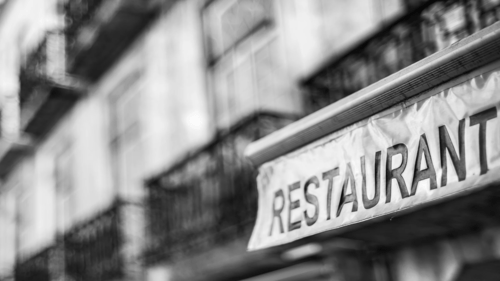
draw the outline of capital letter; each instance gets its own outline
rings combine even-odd
[[[361,157],[361,168],[363,177],[362,184],[362,194],[363,204],[365,209],[369,209],[377,205],[379,201],[380,197],[380,177],[381,155],[381,151],[377,151],[375,157],[375,170],[374,174],[375,180],[375,193],[373,199],[369,199],[366,188],[366,175],[365,160],[365,156]]]
[[[430,189],[432,190],[437,188],[436,174],[431,155],[428,146],[427,140],[425,134],[422,134],[420,138],[414,170],[414,175],[412,183],[411,192],[412,197],[416,193],[419,182],[425,179],[430,179]],[[424,156],[426,163],[427,168],[423,170],[419,169],[422,161],[422,156]]]
[[[308,189],[311,184],[314,184],[317,189],[320,186],[318,178],[316,176],[312,176],[305,184],[304,189],[304,193],[306,202],[312,204],[314,207],[314,215],[310,218],[306,210],[304,210],[304,214],[306,223],[309,226],[313,225],[317,221],[319,213],[319,205],[318,198],[314,195],[310,193],[308,193]]]
[[[398,183],[402,198],[405,198],[409,196],[405,182],[402,174],[406,168],[408,155],[408,150],[405,144],[401,143],[387,149],[387,154],[386,177],[386,203],[390,203],[391,199],[392,179],[396,179]],[[402,161],[401,166],[393,170],[392,170],[392,157],[397,154],[402,154]]]
[[[447,155],[446,150],[448,150],[459,181],[465,180],[466,176],[466,170],[464,137],[465,119],[461,119],[459,123],[459,127],[458,131],[459,137],[458,141],[459,151],[460,157],[458,157],[455,147],[454,147],[447,129],[444,125],[439,127],[440,149],[440,155],[442,171],[441,186],[447,186]]]
[[[280,230],[280,233],[284,233],[283,220],[282,222],[281,213],[283,211],[285,204],[283,191],[281,189],[277,191],[276,190],[273,203],[272,218],[271,227],[269,232],[269,236],[273,235],[272,234],[275,218],[278,218]],[[276,199],[279,197],[283,198],[282,199],[282,205],[278,210],[276,204]]]
[[[339,216],[344,205],[348,203],[353,203],[352,208],[352,212],[356,212],[358,207],[358,205],[356,193],[356,188],[354,176],[352,172],[351,166],[350,163],[347,163],[346,170],[345,178],[343,186],[341,193],[339,205],[337,212],[337,217]],[[351,189],[351,193],[347,195],[346,196],[347,191],[347,187],[349,182],[350,182]]]
[[[289,191],[288,196],[289,200],[288,221],[288,230],[289,232],[293,230],[298,229],[301,227],[301,220],[296,221],[292,223],[292,210],[296,209],[300,207],[300,200],[292,201],[291,196],[292,192],[300,188],[300,182],[296,182],[288,186]]]
[[[470,126],[473,126],[479,124],[479,135],[480,165],[481,175],[486,173],[488,171],[487,158],[486,139],[486,135],[487,121],[493,119],[497,117],[497,112],[495,107],[493,107],[478,113],[470,117]]]
[[[331,206],[332,194],[333,182],[333,178],[339,175],[339,171],[338,167],[323,173],[323,180],[328,180],[327,200],[327,220],[330,220],[331,216]]]

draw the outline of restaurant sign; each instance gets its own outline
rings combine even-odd
[[[321,232],[339,228],[393,213],[465,191],[483,187],[500,180],[500,123],[498,113],[500,102],[500,71],[493,71],[478,76],[430,96],[406,102],[320,139],[293,152],[261,165],[257,179],[259,192],[259,208],[256,223],[248,248],[254,250],[286,243]]]

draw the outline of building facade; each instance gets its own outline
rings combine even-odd
[[[0,192],[0,280],[317,280],[466,280],[458,273],[464,265],[473,265],[471,270],[493,271],[497,263],[499,234],[494,223],[477,224],[474,228],[432,232],[388,246],[364,242],[362,232],[340,237],[319,235],[286,245],[249,253],[246,248],[257,212],[256,168],[242,155],[247,145],[301,118],[360,90],[495,23],[500,16],[500,2],[493,0],[348,0],[209,0],[131,0],[111,1],[89,0],[51,2],[56,12],[55,24],[30,43],[32,47],[19,54],[20,67],[10,71],[19,78],[19,85],[3,91],[0,166],[2,181]],[[8,20],[21,12],[19,0],[7,0],[3,8],[1,25],[8,27],[15,24]],[[27,32],[21,28],[12,38]]]

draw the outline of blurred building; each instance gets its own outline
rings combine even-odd
[[[246,145],[304,116],[343,98],[496,22],[500,16],[500,2],[495,0],[185,0],[62,0],[57,3],[59,26],[47,30],[31,52],[20,54],[19,87],[3,91],[0,150],[0,280],[165,280],[450,280],[464,262],[478,263],[485,270],[498,267],[481,263],[500,254],[485,244],[499,239],[499,231],[484,223],[465,234],[442,231],[422,245],[411,239],[388,249],[366,244],[361,239],[320,235],[287,245],[256,252],[245,252],[257,211],[256,170],[242,155]],[[16,0],[6,0],[1,17],[20,17],[24,9],[16,8]],[[10,28],[12,22],[3,20],[0,24]]]

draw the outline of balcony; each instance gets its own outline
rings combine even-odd
[[[66,28],[61,32],[51,32],[34,52],[30,54],[21,70],[20,78],[21,84],[20,96],[21,116],[21,130],[37,138],[41,138],[51,130],[62,116],[71,109],[72,105],[84,94],[89,83],[94,82],[106,72],[129,46],[133,41],[155,17],[161,7],[168,8],[176,1],[149,0],[147,1],[129,0],[104,1],[100,0],[83,0],[79,1],[67,1],[64,8],[66,20]]]
[[[66,29],[68,61],[68,72],[73,75],[84,78],[90,81],[95,81],[105,73],[138,36],[157,16],[163,8],[167,9],[176,2],[172,0],[116,0],[112,1],[92,0],[83,0],[81,1],[67,1],[66,10],[69,23]]]
[[[347,52],[339,54],[331,58],[315,72],[303,81],[303,93],[309,113],[314,112],[376,82],[438,51],[443,49],[484,28],[491,25],[499,20],[500,3],[496,1],[479,1],[469,0],[461,1],[439,0],[428,0],[410,10],[407,14],[386,25],[358,45]],[[462,66],[470,70],[500,58],[500,52],[495,56],[486,61],[477,61]],[[454,78],[450,74],[449,79]]]
[[[90,280],[102,281],[107,280],[116,280],[123,276],[124,268],[122,256],[122,248],[123,240],[120,233],[120,204],[118,201],[107,209],[88,220],[81,223],[71,229],[66,233],[60,236],[56,239],[56,243],[33,255],[26,259],[17,262],[15,270],[15,280],[20,281],[48,281],[57,279],[61,276],[77,281]]]
[[[16,264],[15,273],[15,281],[51,281],[51,258],[54,254],[56,250],[55,246],[51,246],[46,248],[28,259],[23,261]]]
[[[21,109],[19,120],[12,120],[19,123],[21,139],[0,142],[0,177],[8,173],[13,165],[27,152],[32,141],[37,141],[44,138],[57,124],[60,120],[86,92],[89,84],[102,76],[129,46],[133,41],[155,17],[161,6],[167,9],[176,1],[151,0],[145,1],[127,0],[104,1],[100,0],[82,0],[78,1],[67,1],[64,8],[66,20],[66,27],[64,31],[48,33],[45,39],[34,52],[29,55],[20,72],[20,94],[19,105]]]
[[[16,163],[23,157],[31,152],[32,146],[32,141],[28,138],[22,137],[12,141],[6,140],[0,140],[0,178],[4,178],[11,170]]]
[[[123,277],[124,267],[121,252],[123,241],[121,234],[120,202],[116,201],[111,207],[90,219],[74,227],[63,236],[62,241],[64,257],[65,274],[71,276],[72,280],[80,281],[87,280],[103,281],[106,280],[115,280]]]
[[[202,149],[197,151],[167,171],[149,181],[148,215],[149,221],[148,228],[149,236],[145,254],[147,262],[153,263],[159,260],[177,260],[212,248],[216,245],[223,245],[236,239],[249,236],[252,229],[257,211],[257,192],[255,180],[256,172],[252,166],[243,156],[243,151],[247,144],[291,122],[291,118],[261,113],[243,121],[226,132]]]
[[[36,139],[44,137],[57,123],[64,114],[68,112],[85,91],[86,86],[84,82],[75,79],[66,75],[64,66],[65,60],[64,50],[53,50],[57,54],[50,54],[53,58],[49,59],[49,51],[48,49],[50,37],[61,37],[64,35],[55,33],[57,34],[50,34],[28,58],[27,63],[21,70],[20,75],[20,87],[19,104],[21,108],[20,127],[23,132],[27,133]]]

